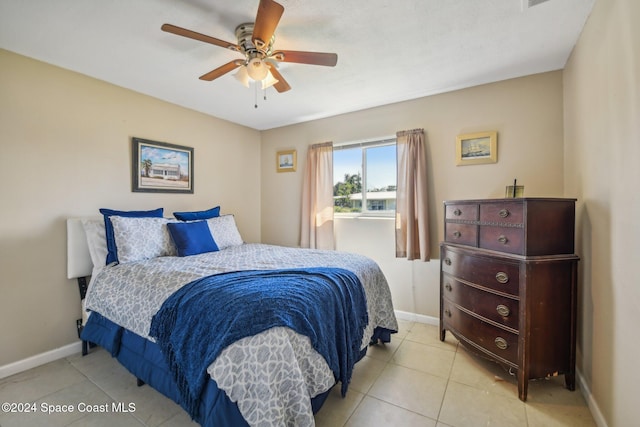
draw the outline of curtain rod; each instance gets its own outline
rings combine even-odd
[[[382,137],[376,138],[357,141],[345,142],[334,144],[334,151],[338,150],[369,146],[376,145],[382,145],[394,143],[396,142],[396,135],[389,135]]]
[[[316,149],[316,148],[329,147],[333,145],[333,144],[330,140],[329,142],[319,143],[318,143],[311,145],[311,148]]]

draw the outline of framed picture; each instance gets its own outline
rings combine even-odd
[[[297,165],[297,155],[296,150],[287,150],[285,151],[278,151],[277,153],[276,160],[277,172],[295,172]]]
[[[189,193],[194,193],[194,152],[193,148],[133,137],[132,142],[132,192]]]
[[[491,131],[460,135],[457,137],[456,152],[456,165],[468,165],[493,163],[497,162],[497,131]]]

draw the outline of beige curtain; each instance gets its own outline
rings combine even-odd
[[[312,145],[308,151],[304,179],[302,201],[301,240],[300,245],[305,248],[326,249],[335,249],[333,224],[334,216],[333,183],[333,149],[332,142]]]
[[[430,242],[428,224],[427,182],[425,135],[423,128],[397,132],[397,171],[396,214],[396,257],[412,260],[417,259],[424,261],[430,261]]]

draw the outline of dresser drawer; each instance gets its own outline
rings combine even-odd
[[[518,335],[487,323],[461,310],[449,301],[443,300],[443,319],[446,328],[448,326],[462,335],[470,341],[483,348],[494,355],[512,363],[517,366],[518,346]]]
[[[479,216],[479,205],[476,203],[457,203],[453,204],[449,204],[445,205],[445,220],[477,221]]]
[[[479,247],[492,250],[515,254],[524,255],[525,253],[525,235],[524,228],[505,227],[482,225],[481,224],[479,234]]]
[[[452,250],[444,245],[441,249],[442,267],[443,272],[455,277],[478,285],[484,287],[515,296],[519,296],[519,264],[514,261],[508,261],[500,258],[475,256],[467,254],[464,250]]]
[[[458,223],[454,223],[445,223],[445,241],[452,243],[460,244],[477,247],[478,245],[478,238],[477,225]]]
[[[499,224],[524,224],[524,206],[522,202],[518,201],[519,202],[508,202],[486,203],[481,204],[479,208],[480,218],[480,223]]]
[[[446,274],[443,276],[442,293],[444,298],[480,316],[518,331],[519,327],[519,302],[518,300],[494,294],[464,284],[460,282],[453,277]]]

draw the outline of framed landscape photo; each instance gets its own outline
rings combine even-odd
[[[459,135],[457,138],[456,149],[456,165],[468,165],[493,163],[497,163],[497,132],[494,131],[476,133]]]
[[[132,192],[189,193],[194,193],[194,152],[193,148],[133,137],[132,142]]]
[[[276,160],[277,172],[295,172],[297,167],[297,157],[296,150],[287,150],[285,151],[278,151],[277,153]]]

